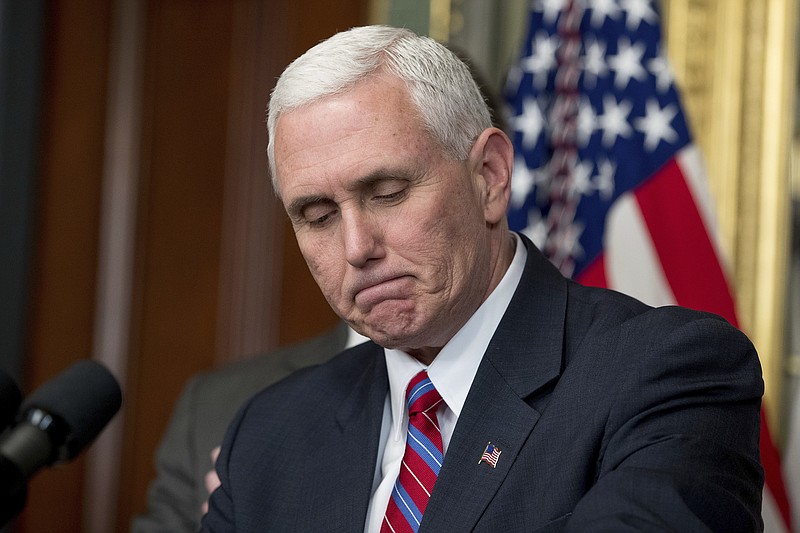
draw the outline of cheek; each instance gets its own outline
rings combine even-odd
[[[425,201],[401,211],[398,216],[393,216],[393,222],[400,227],[398,232],[410,241],[418,240],[420,245],[435,248],[440,256],[446,249],[439,248],[443,242],[451,246],[459,246],[464,241],[471,242],[479,236],[475,233],[485,229],[483,221],[482,208],[475,194],[464,187],[454,187],[445,190],[441,189],[430,192]],[[464,181],[453,178],[454,184]]]
[[[337,259],[339,256],[333,248],[329,240],[326,246],[324,239],[316,240],[304,239],[299,237],[298,242],[302,254],[307,264],[312,275],[326,297],[330,300],[334,292],[337,292],[341,284],[341,262]]]
[[[486,237],[486,225],[483,220],[481,207],[473,198],[463,197],[451,208],[443,210],[437,223],[438,243],[441,247],[437,250],[440,255],[445,249],[453,284],[459,285],[472,282],[473,276],[479,276],[481,266],[486,258],[481,256],[485,248],[483,241]]]
[[[459,284],[465,272],[472,268],[473,260],[472,254],[475,241],[478,237],[479,227],[451,211],[436,208],[425,212],[417,211],[410,216],[396,218],[404,222],[395,225],[392,241],[394,250],[410,262],[422,268],[426,284],[425,292],[451,291],[454,284]]]

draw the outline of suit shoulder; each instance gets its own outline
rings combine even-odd
[[[571,306],[569,312],[581,314],[583,319],[587,313],[591,315],[590,323],[600,323],[606,328],[614,325],[632,327],[648,327],[659,325],[665,328],[674,328],[690,322],[700,322],[716,329],[741,333],[721,316],[711,313],[673,305],[653,307],[635,298],[610,289],[584,286],[571,281],[569,286]]]
[[[311,410],[318,409],[320,405],[324,405],[335,402],[337,397],[347,394],[349,390],[348,384],[354,383],[366,375],[375,372],[376,364],[385,367],[382,348],[370,341],[346,350],[324,363],[300,369],[257,394],[250,402],[252,408],[258,410],[262,406],[274,406],[276,402],[294,406],[293,409],[302,409],[307,406]]]
[[[610,320],[623,321],[634,316],[644,313],[653,308],[637,299],[611,289],[585,286],[569,279],[568,283],[569,301],[577,305],[571,305],[571,310],[580,311],[582,310],[592,312],[595,317],[600,318],[604,317]]]
[[[609,289],[585,287],[571,281],[567,320],[568,343],[575,347],[603,342],[620,348],[634,346],[645,358],[647,353],[658,353],[660,348],[669,345],[674,347],[692,343],[709,348],[695,353],[718,354],[724,352],[751,353],[754,357],[755,351],[747,336],[719,315],[676,306],[651,307],[636,299]]]

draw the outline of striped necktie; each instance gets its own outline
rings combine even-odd
[[[381,533],[400,533],[417,532],[443,461],[443,444],[436,412],[442,398],[429,378],[426,371],[421,371],[409,383],[406,392],[409,421],[405,450],[399,475],[392,492],[381,528]]]

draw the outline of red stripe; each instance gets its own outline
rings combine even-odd
[[[608,286],[605,270],[604,254],[600,253],[576,278],[576,281],[584,285],[590,286],[607,288]]]
[[[783,483],[780,456],[778,451],[771,438],[766,413],[762,406],[761,414],[760,447],[761,462],[765,472],[765,483],[768,488],[771,495],[786,526],[787,533],[792,533],[793,527],[791,516],[789,500]]]
[[[387,508],[381,528],[381,533],[403,533],[414,533],[414,531],[410,524],[406,521],[396,504],[392,496],[390,496]],[[391,523],[391,529],[386,522],[390,521]]]
[[[413,452],[404,456],[403,460],[409,468],[423,484],[428,493],[432,492],[434,486],[438,476],[432,471],[421,457]],[[401,484],[412,497],[420,510],[424,512],[429,496],[425,495],[419,484],[411,475],[401,462],[401,470],[399,474]]]
[[[736,327],[737,323],[732,295],[719,261],[704,224],[684,177],[675,159],[671,160],[636,190],[635,194],[667,280],[676,298],[677,305],[720,314]]]

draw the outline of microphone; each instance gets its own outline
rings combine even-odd
[[[0,442],[0,525],[4,524],[22,509],[27,495],[27,480],[42,467],[71,460],[96,437],[119,409],[122,401],[121,389],[115,379],[102,364],[89,360],[84,360],[76,363],[32,393],[22,404],[17,417],[17,424],[4,435]]]
[[[22,396],[20,390],[15,382],[7,373],[0,371],[0,433],[11,424],[14,419],[21,402]]]

